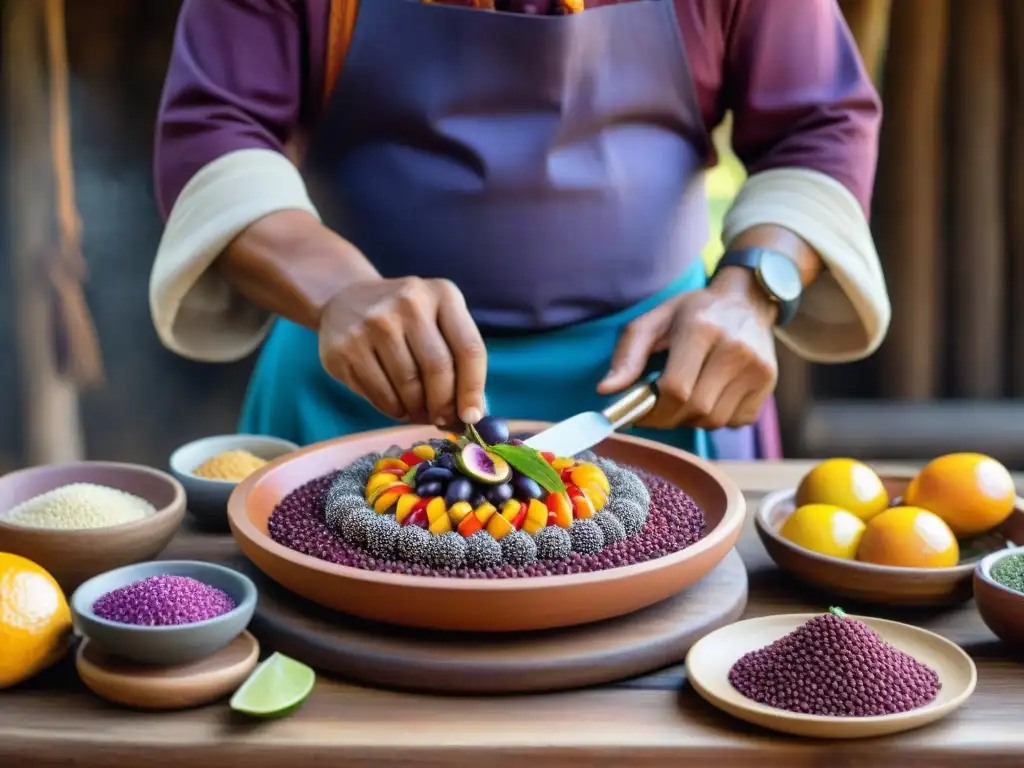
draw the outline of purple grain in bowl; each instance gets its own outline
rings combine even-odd
[[[93,604],[93,612],[99,617],[110,621],[138,626],[171,626],[195,623],[212,619],[227,613],[236,607],[235,601],[224,591],[191,577],[174,575],[156,575],[139,580],[105,594]]]
[[[434,565],[430,562],[414,563],[395,558],[376,557],[365,547],[351,543],[326,524],[324,509],[325,497],[341,472],[333,472],[315,479],[294,490],[281,500],[269,519],[268,530],[274,541],[294,551],[336,564],[379,572],[455,578],[505,579],[583,573],[628,566],[662,557],[692,545],[705,536],[706,524],[704,514],[693,499],[681,489],[658,476],[633,468],[628,468],[643,482],[650,496],[650,506],[644,526],[633,536],[608,545],[594,555],[572,552],[561,560],[539,560],[528,565],[515,566],[507,562],[487,568],[464,565],[456,567]]]

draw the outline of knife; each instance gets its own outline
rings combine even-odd
[[[560,422],[526,440],[525,444],[539,451],[546,451],[562,457],[571,457],[596,445],[619,429],[633,425],[651,411],[657,402],[658,394],[656,383],[661,372],[650,372],[621,397],[600,412],[594,411],[578,414]]]

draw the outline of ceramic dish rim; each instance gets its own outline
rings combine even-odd
[[[938,703],[938,697],[925,705],[904,712],[860,717],[849,717],[800,713],[768,706],[739,694],[742,699],[742,707],[752,712],[807,723],[847,727],[854,723],[866,725],[897,722],[918,717],[927,712],[940,708],[957,709],[975,692],[978,678],[977,667],[973,659],[956,643],[936,633],[909,623],[852,614],[847,614],[847,618],[859,620],[877,632],[875,625],[904,628],[932,638],[966,662],[971,676],[964,690],[947,702]],[[720,632],[756,622],[779,621],[783,620],[795,622],[790,633],[812,619],[824,614],[818,613],[771,614],[742,620],[715,630],[697,641],[688,652],[684,663],[687,679],[693,685],[690,670],[690,659],[695,650]],[[916,659],[927,666],[927,661]],[[732,661],[731,665],[737,662],[738,658]]]
[[[724,540],[739,533],[746,515],[746,501],[739,487],[726,472],[701,457],[649,439],[615,433],[607,438],[670,454],[677,460],[694,465],[712,478],[725,495],[725,511],[717,526],[698,541],[680,550],[640,563],[590,572],[502,579],[459,578],[388,573],[340,565],[290,549],[258,530],[249,518],[245,501],[254,487],[266,475],[285,463],[337,444],[356,435],[316,443],[270,462],[240,482],[228,501],[228,517],[232,532],[244,553],[247,545],[256,546],[275,558],[337,578],[372,582],[383,586],[422,590],[442,589],[456,591],[479,591],[494,592],[547,589],[613,581],[669,567],[682,560],[688,560],[716,547]],[[397,430],[418,428],[410,424],[357,433],[360,439],[393,433]],[[515,425],[518,430],[548,426],[547,422],[509,420],[510,427]],[[303,485],[316,479],[311,477]]]
[[[827,563],[840,567],[849,567],[883,576],[934,575],[963,577],[972,573],[985,558],[976,562],[945,567],[927,568],[908,566],[894,566],[869,563],[853,559],[849,560],[821,554],[794,544],[781,536],[778,532],[767,520],[768,511],[782,503],[795,497],[796,487],[774,491],[762,498],[754,515],[754,521],[756,529],[791,552],[818,562]],[[881,475],[883,480],[896,480],[911,479],[914,474],[904,475],[888,473]],[[1024,499],[1018,496],[1015,502],[1015,511],[1024,508]],[[985,557],[1010,551],[1014,548],[999,549]]]
[[[237,439],[243,443],[248,440],[258,440],[276,443],[283,449],[287,449],[280,455],[273,458],[275,460],[298,450],[302,447],[290,440],[270,435],[262,435],[254,433],[227,433],[215,435],[209,435],[191,440],[174,449],[168,459],[168,465],[172,472],[186,478],[189,483],[201,487],[205,486],[210,489],[230,490],[236,487],[242,481],[236,481],[214,478],[207,478],[195,475],[191,469],[184,469],[181,465],[181,455],[186,451],[204,442],[215,440],[223,440],[227,441]]]
[[[126,533],[148,527],[159,518],[168,517],[179,512],[185,513],[186,493],[183,484],[170,474],[145,465],[126,462],[84,460],[59,464],[39,465],[16,470],[0,477],[0,483],[61,468],[77,467],[107,469],[146,474],[169,485],[174,492],[174,497],[170,502],[142,519],[94,528],[50,528],[20,525],[6,521],[6,512],[0,516],[0,531],[13,531],[22,535],[95,537]],[[47,493],[64,486],[59,485],[43,493]],[[124,489],[105,486],[127,493]],[[75,482],[93,482],[86,480],[80,480]]]
[[[129,632],[140,632],[158,634],[166,634],[200,629],[225,622],[248,610],[254,610],[258,599],[258,591],[253,581],[246,575],[234,569],[215,563],[197,560],[175,559],[177,560],[151,560],[127,565],[100,573],[83,582],[75,589],[70,598],[69,603],[73,612],[105,628]],[[198,570],[217,571],[227,574],[228,578],[234,578],[242,586],[243,598],[230,610],[212,618],[186,624],[153,626],[128,624],[103,618],[95,613],[92,605],[86,606],[82,604],[81,590],[98,579],[110,577],[121,572],[134,570],[141,566],[156,564],[167,566],[180,566],[185,565]],[[132,579],[119,587],[115,587],[107,592],[124,587],[137,579]],[[214,586],[204,581],[207,586]],[[203,580],[192,576],[198,581]]]
[[[995,588],[1019,600],[1024,600],[1024,594],[1016,591],[997,582],[991,575],[991,570],[997,562],[1011,555],[1024,555],[1024,545],[1019,545],[990,553],[980,560],[975,566],[974,574],[987,585]]]

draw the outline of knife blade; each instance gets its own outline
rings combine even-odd
[[[562,457],[571,457],[596,445],[621,428],[631,426],[652,410],[658,398],[656,382],[661,373],[653,372],[648,374],[622,396],[603,410],[580,413],[556,424],[526,440],[525,444],[539,451],[546,451]]]

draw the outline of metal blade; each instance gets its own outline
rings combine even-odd
[[[608,417],[599,412],[585,412],[565,420],[537,434],[525,441],[525,444],[539,451],[548,451],[560,457],[571,457],[594,446],[615,432],[615,427]]]

